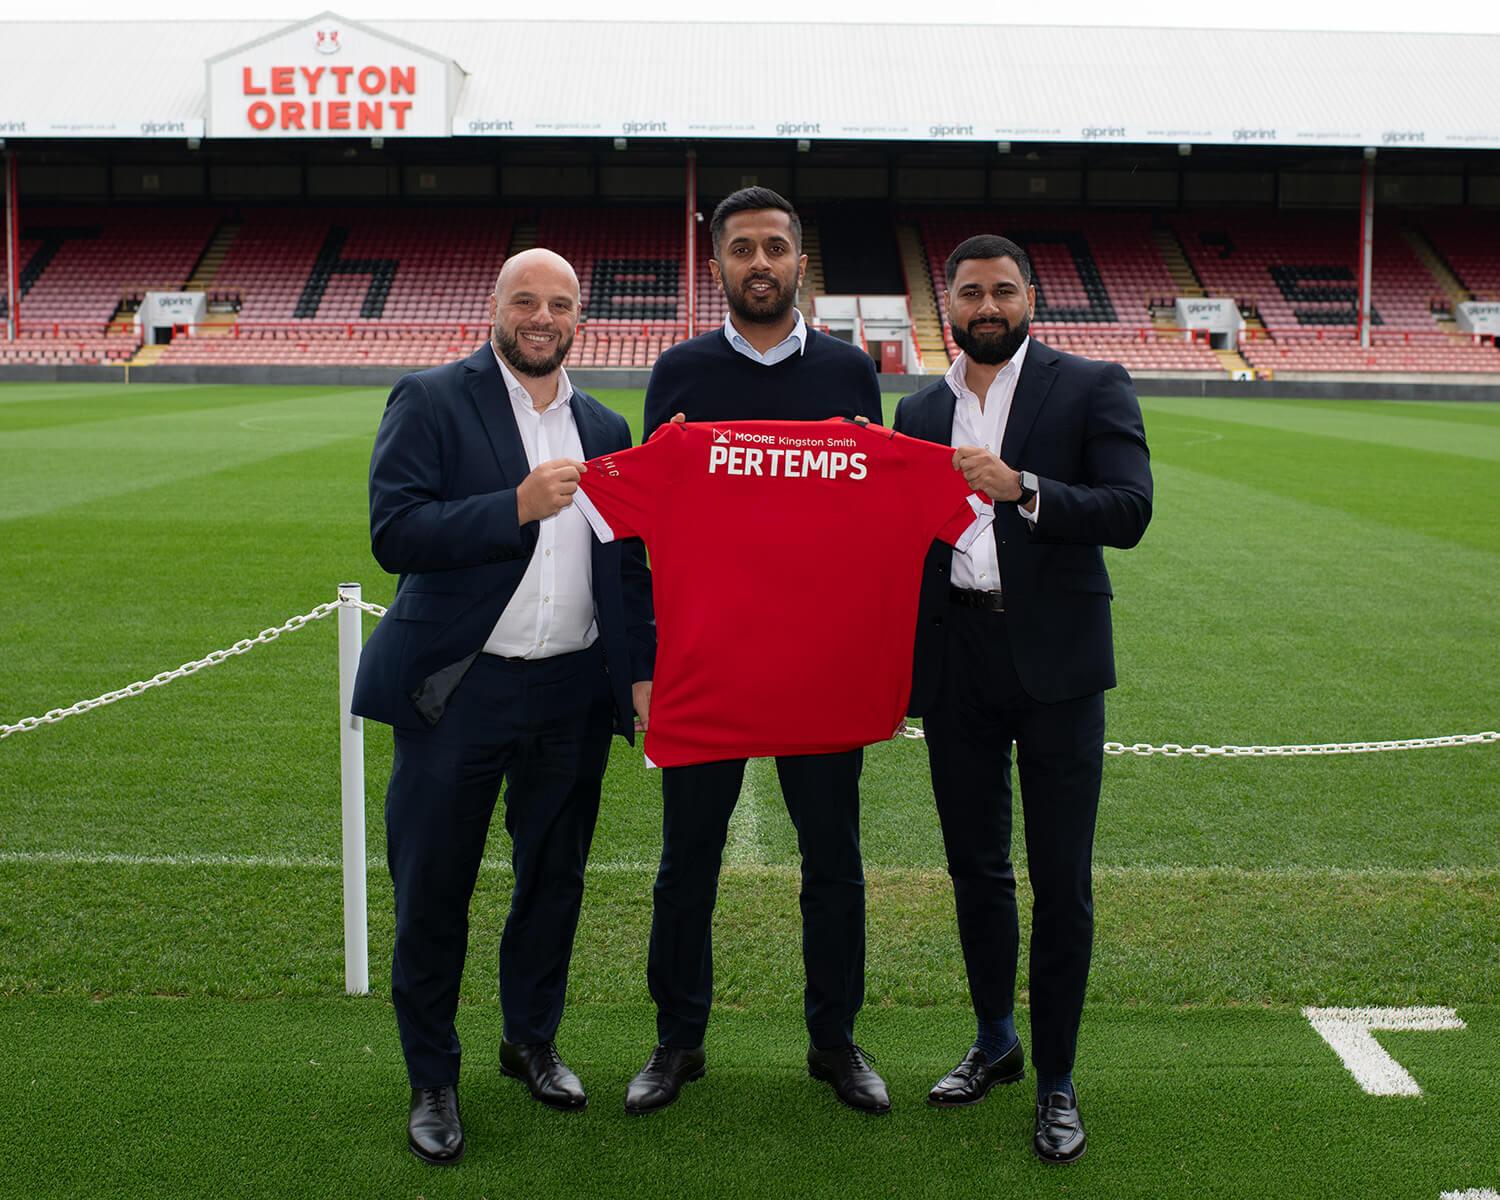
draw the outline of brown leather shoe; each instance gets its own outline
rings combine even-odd
[[[561,1111],[579,1111],[587,1106],[587,1097],[577,1076],[562,1062],[554,1043],[519,1044],[502,1041],[500,1052],[500,1068],[503,1075],[523,1080],[536,1100]]]
[[[1024,1077],[1024,1057],[1019,1039],[1011,1050],[992,1063],[977,1047],[970,1049],[961,1062],[932,1088],[928,1096],[928,1103],[935,1106],[962,1106],[976,1104],[984,1100],[994,1086],[1017,1082]]]
[[[1076,1097],[1054,1092],[1038,1100],[1034,1144],[1035,1152],[1042,1161],[1049,1164],[1060,1165],[1077,1161],[1085,1153],[1087,1141]]]
[[[664,1108],[676,1100],[683,1084],[702,1078],[706,1072],[706,1056],[703,1047],[686,1049],[657,1044],[641,1070],[628,1085],[625,1101],[626,1113],[641,1115]]]
[[[830,1083],[839,1100],[850,1107],[873,1114],[884,1114],[890,1111],[891,1105],[885,1082],[867,1062],[860,1047],[852,1043],[841,1047],[825,1050],[810,1046],[807,1057],[809,1072],[813,1078]]]
[[[453,1165],[464,1157],[466,1146],[459,1112],[455,1085],[412,1088],[408,1130],[410,1150],[420,1159],[432,1165]]]

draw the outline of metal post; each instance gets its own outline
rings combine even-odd
[[[18,175],[15,151],[7,149],[4,153],[5,198],[6,280],[7,309],[6,330],[7,341],[15,341],[19,330],[18,307],[20,298],[18,281],[19,267],[19,252]]]
[[[1364,154],[1362,166],[1362,186],[1361,190],[1362,226],[1360,259],[1361,263],[1361,280],[1359,296],[1359,340],[1361,348],[1368,348],[1371,343],[1370,327],[1373,245],[1373,220],[1374,198],[1373,178],[1375,150],[1369,147]]]
[[[344,602],[338,610],[338,637],[340,716],[340,763],[342,814],[342,848],[346,993],[367,994],[369,989],[366,871],[364,751],[362,718],[351,713],[353,686],[362,647],[362,610]],[[338,588],[341,597],[358,602],[361,598],[361,584],[341,583]]]
[[[697,235],[696,151],[690,148],[686,154],[686,334],[689,339],[696,334],[696,249]]]

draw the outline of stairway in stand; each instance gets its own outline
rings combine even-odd
[[[802,237],[803,251],[808,260],[802,283],[798,292],[797,307],[808,323],[813,320],[813,297],[826,294],[820,236],[816,223],[803,217]]]
[[[895,232],[909,291],[909,303],[916,339],[921,352],[926,374],[943,374],[950,364],[943,328],[920,233],[914,225],[899,224]]]

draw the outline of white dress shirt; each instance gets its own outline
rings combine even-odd
[[[738,331],[727,312],[723,326],[725,337],[736,351],[762,365],[770,366],[804,352],[807,332],[807,327],[800,310],[793,309],[795,316],[793,329],[786,338],[762,354]]]
[[[598,638],[592,587],[592,532],[576,504],[540,521],[537,543],[522,579],[483,647],[484,652],[510,658],[540,659],[582,650]],[[501,358],[496,354],[530,469],[555,458],[585,459],[571,406],[573,388],[565,371],[560,371],[556,399],[539,413],[530,395]]]
[[[946,380],[956,397],[950,444],[954,447],[977,446],[999,455],[1017,383],[1029,345],[1028,336],[1013,356],[997,373],[986,394],[983,405],[967,383],[967,357],[961,353],[946,373]],[[968,552],[954,551],[950,571],[951,585],[966,589],[986,591],[1002,590],[994,535],[988,534],[975,539]],[[1028,512],[1018,504],[1017,509],[1025,519],[1035,524],[1040,512],[1039,496],[1035,511]],[[1006,464],[1019,471],[1018,464]]]

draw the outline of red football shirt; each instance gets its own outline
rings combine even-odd
[[[838,417],[828,421],[758,421],[666,424],[644,445],[591,460],[575,499],[601,541],[639,535],[650,551],[659,648],[644,752],[656,766],[678,766],[725,759],[841,752],[890,737],[903,721],[910,690],[914,635],[923,560],[934,537],[964,550],[991,523],[992,508],[953,468],[951,448]]]

